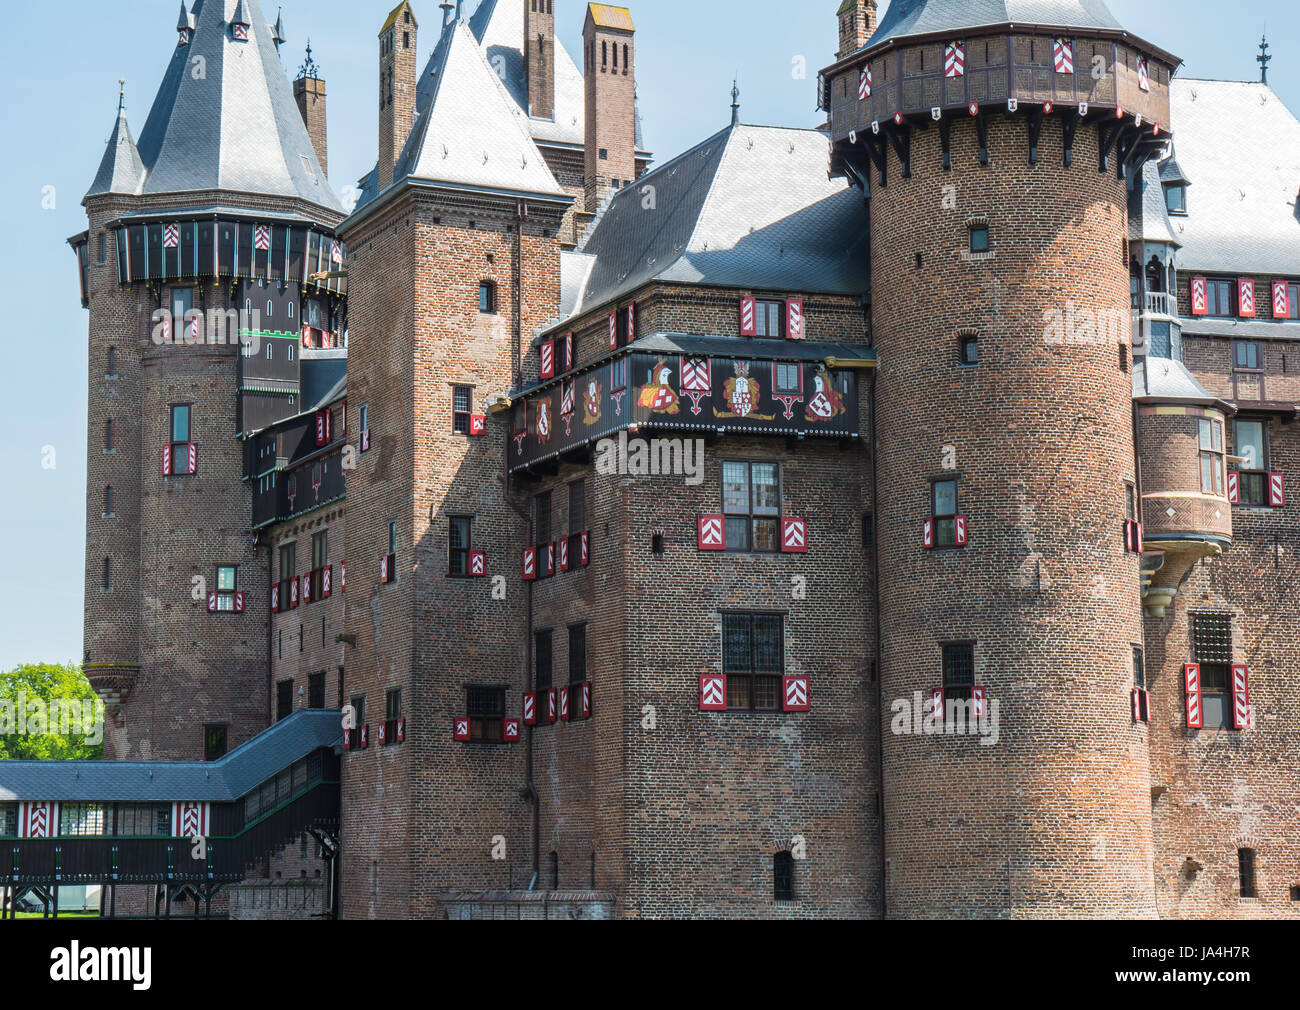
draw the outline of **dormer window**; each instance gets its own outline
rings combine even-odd
[[[183,47],[189,45],[191,41],[192,35],[191,29],[187,28],[178,29],[179,41],[179,45]]]
[[[1184,215],[1187,213],[1186,206],[1186,186],[1181,183],[1165,184],[1165,199],[1167,210],[1170,214]]]

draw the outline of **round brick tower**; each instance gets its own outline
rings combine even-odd
[[[1178,60],[1125,36],[1101,3],[1060,3],[1060,22],[1027,30],[1008,1],[1006,23],[972,27],[951,3],[894,4],[865,48],[840,60],[824,74],[835,144],[834,165],[869,191],[872,225],[872,323],[880,360],[875,395],[887,915],[892,916],[1154,916],[1151,801],[1146,729],[1132,718],[1133,649],[1142,645],[1139,555],[1125,549],[1127,485],[1135,484],[1125,182],[1164,137],[1170,75]],[[967,699],[984,708],[984,720],[960,736],[951,718]],[[943,689],[946,731],[924,725]]]

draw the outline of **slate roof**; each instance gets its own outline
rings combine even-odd
[[[827,180],[829,141],[821,131],[739,124],[731,126],[617,192],[579,250],[596,258],[573,313],[584,312],[614,300],[653,280],[763,290],[860,295],[869,289],[868,218],[862,195],[843,180]],[[653,205],[648,205],[647,187],[652,187]]]
[[[893,0],[865,48],[873,48],[884,42],[907,36],[960,31],[967,29],[1013,23],[1021,25],[1045,25],[1074,28],[1122,31],[1123,27],[1113,17],[1102,0]]]
[[[1183,245],[1177,260],[1179,270],[1274,275],[1294,275],[1300,262],[1300,214],[1296,211],[1300,192],[1300,123],[1273,91],[1265,84],[1174,78],[1171,89],[1171,118],[1177,133],[1178,161],[1190,184],[1187,195],[1187,215],[1174,218],[1174,231]]]
[[[140,192],[145,178],[145,170],[124,112],[120,110],[95,179],[85,197],[111,193],[136,195]]]
[[[1181,362],[1173,359],[1147,357],[1136,361],[1133,370],[1133,397],[1137,400],[1154,400],[1206,404],[1218,403],[1218,398],[1208,392]]]
[[[1167,209],[1159,167],[1155,161],[1148,161],[1135,182],[1136,208],[1131,207],[1129,222],[1129,238],[1133,241],[1167,243],[1177,246],[1181,244],[1174,232]]]
[[[214,189],[302,199],[339,215],[344,210],[320,168],[279,58],[272,31],[255,0],[195,0],[192,15],[195,25],[191,45],[176,48],[137,144],[145,176],[138,192],[167,194]],[[235,42],[229,26],[239,3],[246,11],[251,26],[249,42]],[[196,57],[202,57],[206,76],[196,79],[191,71]],[[101,190],[99,177],[89,195]]]
[[[117,802],[159,802],[182,801],[233,802],[279,772],[321,748],[339,746],[342,735],[340,716],[336,711],[299,711],[217,760],[205,763],[159,762],[42,762],[0,761],[0,801],[23,800]]]

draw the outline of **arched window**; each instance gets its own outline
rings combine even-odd
[[[1164,289],[1164,269],[1158,257],[1153,255],[1146,268],[1146,283],[1148,293],[1162,293]]]

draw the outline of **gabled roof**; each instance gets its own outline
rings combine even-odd
[[[124,111],[120,110],[98,170],[86,197],[110,193],[135,195],[139,193],[145,178],[145,170]]]
[[[498,190],[566,197],[528,133],[527,118],[508,92],[464,21],[453,21],[440,39],[429,72],[429,89],[409,139],[394,169],[394,182],[410,177],[422,180]]]
[[[216,189],[306,200],[338,215],[344,210],[320,168],[272,37],[273,31],[254,0],[196,0],[192,12],[195,28],[190,46],[177,46],[137,145],[146,173],[142,193],[176,193]],[[230,27],[238,3],[249,18],[249,42],[234,41]],[[201,57],[205,75],[197,79],[190,70]]]
[[[731,126],[616,193],[580,250],[595,258],[575,312],[588,311],[653,280],[750,289],[859,295],[869,288],[868,217],[862,196],[843,180],[828,180],[826,168],[830,144],[825,134],[812,130],[742,125]]]
[[[172,762],[46,761],[0,761],[0,801],[121,802],[233,802],[273,776],[321,748],[335,748],[343,737],[339,712],[299,710],[215,762]]]
[[[1171,119],[1177,131],[1178,163],[1191,184],[1187,196],[1187,215],[1175,218],[1174,229],[1183,245],[1178,258],[1179,269],[1272,275],[1294,275],[1300,260],[1300,122],[1266,84],[1174,78],[1171,88]]]
[[[884,42],[908,36],[924,35],[1006,24],[1038,25],[1118,31],[1124,30],[1111,14],[1102,0],[893,0],[865,48],[873,48]]]

